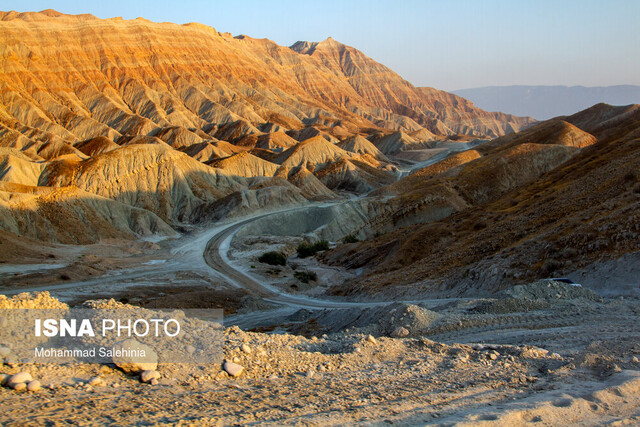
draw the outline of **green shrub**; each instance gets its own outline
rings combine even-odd
[[[343,238],[343,242],[346,243],[357,243],[359,240],[356,235],[355,233],[347,235]]]
[[[314,272],[300,271],[294,273],[294,277],[304,283],[309,283],[309,281],[317,281],[317,274]]]
[[[287,260],[286,256],[278,252],[273,251],[262,254],[258,259],[259,262],[264,263],[271,265],[278,265],[285,266]]]
[[[315,255],[317,252],[329,249],[329,245],[328,241],[324,240],[319,241],[314,243],[304,243],[300,244],[297,248],[297,253],[300,258],[304,258]]]

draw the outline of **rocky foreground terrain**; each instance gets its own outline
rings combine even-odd
[[[0,416],[3,425],[69,425],[119,424],[182,425],[255,424],[265,425],[304,424],[342,425],[356,423],[418,425],[484,425],[633,424],[639,422],[640,356],[637,301],[603,300],[588,291],[537,284],[515,292],[508,299],[467,301],[456,307],[428,310],[413,304],[388,308],[383,330],[393,330],[390,338],[373,324],[307,338],[301,335],[252,333],[234,327],[224,330],[224,363],[201,365],[158,364],[157,370],[128,374],[114,364],[33,365],[12,360],[9,348],[1,347],[5,364],[0,369],[5,387],[0,388],[3,406]],[[58,308],[62,304],[45,294],[25,294],[9,299],[0,299],[0,308]],[[511,319],[526,314],[531,319],[527,326],[494,320],[507,313]],[[483,329],[497,342],[508,338],[513,344],[481,344]],[[128,308],[119,302],[92,302],[92,306]],[[479,326],[467,320],[484,314],[491,321]],[[435,316],[447,320],[431,327]],[[524,344],[538,334],[537,345]],[[561,315],[558,311],[557,303],[566,309]],[[454,337],[459,343],[447,344]],[[10,382],[27,378],[25,383]]]

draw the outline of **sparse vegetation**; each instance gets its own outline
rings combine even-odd
[[[287,259],[285,255],[279,252],[272,251],[262,254],[258,259],[259,262],[264,263],[271,265],[278,265],[285,266]]]
[[[344,243],[355,243],[359,242],[359,240],[356,235],[355,232],[344,237],[343,240]]]
[[[301,244],[297,247],[297,253],[300,258],[304,258],[315,255],[318,252],[330,249],[329,248],[329,244],[327,240],[321,240],[314,243],[309,243],[305,242]]]
[[[474,230],[480,230],[486,228],[487,226],[486,222],[480,220],[475,223],[473,227]]]
[[[559,270],[563,267],[564,264],[562,262],[555,259],[546,259],[541,267],[541,271],[546,275],[550,275],[555,272]]]
[[[308,283],[311,281],[317,281],[317,275],[315,272],[303,271],[299,271],[294,273],[294,277],[299,280],[303,283]]]

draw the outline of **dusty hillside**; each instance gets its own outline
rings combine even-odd
[[[365,138],[359,135],[357,135],[338,144],[338,146],[344,150],[352,153],[361,154],[367,154],[377,159],[382,161],[389,162],[389,159],[373,144]]]
[[[394,230],[372,241],[338,247],[326,258],[331,262],[342,262],[353,268],[364,267],[370,276],[336,288],[334,292],[376,292],[388,286],[407,285],[407,289],[427,289],[459,293],[498,290],[509,285],[536,278],[568,274],[601,259],[610,259],[640,249],[638,205],[640,201],[640,146],[637,139],[640,122],[639,109],[635,107],[622,108],[598,105],[573,116],[536,126],[519,136],[494,141],[483,156],[473,151],[447,159],[380,191],[382,195],[397,194],[390,202],[397,207],[392,219],[380,218],[371,226],[423,222],[418,226]],[[563,136],[579,124],[596,134],[584,136],[583,141],[593,141],[598,134],[598,142],[581,149],[556,143],[563,142],[574,145]],[[583,136],[587,131],[578,129],[574,133]],[[555,137],[548,129],[556,129]],[[609,125],[600,125],[604,119]],[[591,280],[587,277],[576,280]]]
[[[274,176],[278,168],[278,165],[271,163],[246,152],[242,152],[214,162],[211,165],[216,168],[222,169],[226,172],[233,175],[246,177],[269,176]]]
[[[89,244],[103,239],[116,238],[130,238],[155,234],[171,236],[176,234],[169,225],[152,212],[73,187],[58,188],[29,186],[17,184],[0,182],[0,228],[20,236],[47,242],[57,242],[69,244]],[[13,262],[20,258],[17,253]]]

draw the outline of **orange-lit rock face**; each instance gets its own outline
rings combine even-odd
[[[254,208],[336,198],[333,190],[366,192],[395,180],[395,168],[384,154],[405,150],[436,139],[500,136],[529,124],[531,119],[484,112],[461,98],[433,89],[416,88],[392,71],[357,50],[332,40],[282,47],[271,41],[218,33],[214,28],[198,24],[153,23],[146,20],[99,19],[90,15],[69,16],[50,10],[37,13],[0,12],[0,228],[25,237],[70,243],[98,241],[102,236],[131,236],[156,233],[172,234],[171,226],[234,215],[245,205]],[[67,228],[64,224],[85,224]]]
[[[253,126],[268,122],[281,123],[288,129],[303,126],[302,121],[326,116],[330,125],[341,120],[343,126],[367,127],[376,126],[413,131],[425,127],[437,135],[462,134],[498,136],[528,124],[531,120],[485,112],[475,108],[465,100],[440,91],[415,88],[392,71],[357,50],[330,39],[301,48],[298,44],[291,48],[279,46],[272,41],[222,35],[213,28],[197,24],[154,23],[141,19],[126,21],[119,18],[102,20],[89,15],[73,16],[48,11],[43,13],[5,13],[0,16],[0,123],[11,129],[33,141],[77,141],[103,135],[115,141],[123,134],[147,134],[159,127],[176,126],[201,129],[208,123],[221,124],[242,119]],[[13,144],[30,144],[25,140]]]

